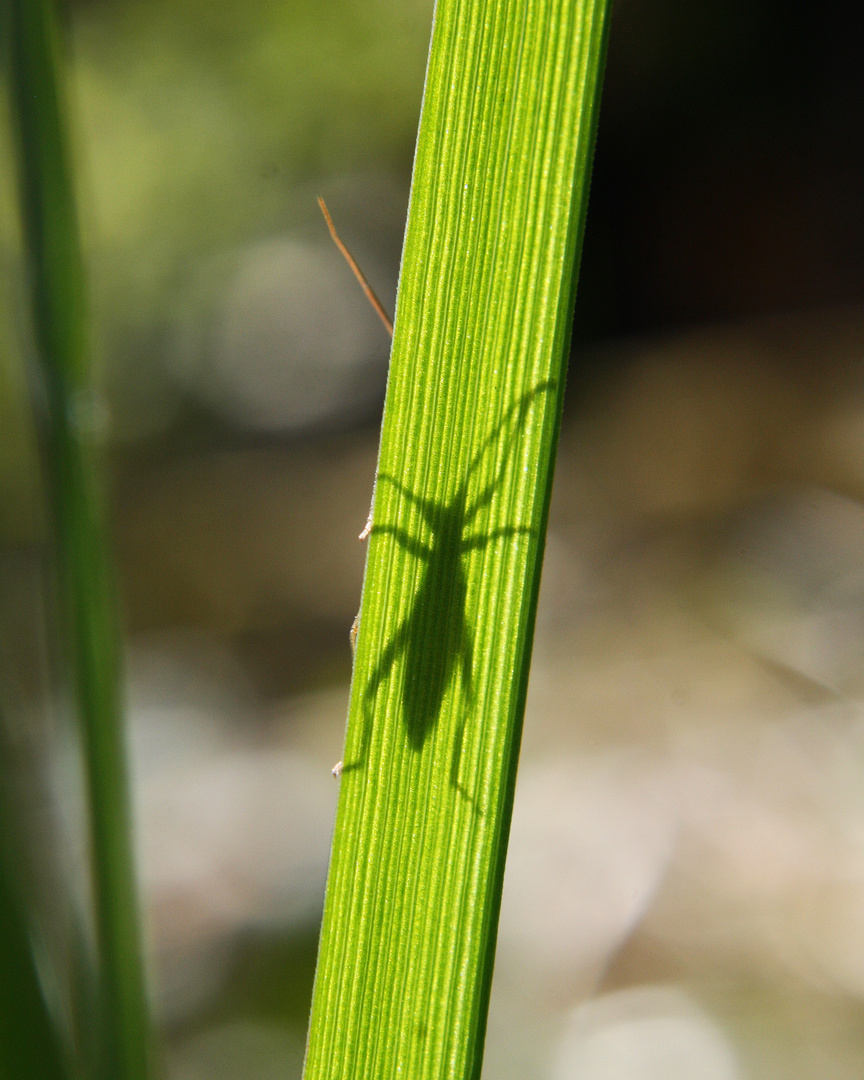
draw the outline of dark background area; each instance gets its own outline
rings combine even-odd
[[[862,216],[864,76],[860,50],[864,32],[864,13],[859,5],[754,2],[624,0],[615,5],[576,318],[577,340],[660,331],[688,325],[860,301],[864,279],[864,221]]]

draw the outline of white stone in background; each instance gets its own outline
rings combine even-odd
[[[140,885],[144,903],[157,1011],[162,1021],[176,1021],[193,1013],[218,989],[239,936],[251,930],[271,930],[278,934],[307,930],[317,924],[322,908],[338,789],[331,777],[327,758],[318,762],[303,748],[260,738],[261,721],[231,653],[208,639],[178,637],[135,647],[130,656],[130,751]]]
[[[194,370],[193,391],[223,415],[243,427],[272,432],[296,431],[364,416],[376,406],[383,395],[389,349],[388,337],[337,250],[326,237],[316,244],[285,237],[276,237],[242,248],[219,311],[208,330],[206,357]],[[381,278],[370,257],[357,253],[366,273]]]
[[[516,953],[546,980],[565,985],[572,992],[588,990],[608,961],[646,911],[664,875],[674,847],[677,827],[675,807],[668,797],[654,765],[635,755],[609,753],[525,763],[517,787],[504,887],[499,935],[499,949]]]
[[[574,1009],[568,1017],[565,1030],[556,1045],[550,1080],[737,1080],[741,1075],[733,1048],[721,1029],[682,989],[661,987],[642,987],[606,995]]]
[[[825,489],[809,487],[775,493],[729,516],[715,544],[714,574],[702,584],[701,593],[709,617],[754,653],[786,667],[833,693],[856,696],[864,690],[861,674],[864,657],[864,508],[859,502]]]
[[[643,929],[657,942],[664,942],[697,969],[748,970],[770,980],[788,981],[790,972],[813,989],[864,998],[864,724],[860,705],[848,703],[808,711],[768,725],[757,720],[680,735],[670,771],[679,797],[681,829],[679,847],[661,895],[646,919]]]
[[[230,945],[237,932],[257,927],[284,933],[316,925],[322,908],[337,792],[331,776],[292,751],[265,750],[236,749],[140,778],[136,784],[140,865],[157,968],[157,996],[163,1016],[185,1011],[214,988],[198,985],[204,971],[217,981],[219,961],[230,958]]]
[[[192,923],[211,922],[233,925],[270,925],[288,930],[315,922],[322,905],[336,795],[333,780],[291,751],[263,750],[234,750],[202,763],[143,779],[139,788],[142,859],[147,885],[157,905],[165,904],[175,912],[189,906],[196,909]],[[184,937],[194,926],[165,928],[166,935]]]

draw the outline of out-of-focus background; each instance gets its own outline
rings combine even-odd
[[[618,0],[615,8],[507,876],[485,1067],[487,1080],[844,1080],[864,1073],[864,82],[861,6],[827,0]],[[432,11],[430,0],[72,0],[64,5],[76,160],[104,411],[100,410],[126,630],[130,738],[153,995],[171,1080],[299,1078],[334,809],[350,672],[348,631],[358,605],[364,554],[356,539],[369,503],[389,343],[326,234],[314,197],[323,193],[346,241],[392,309]],[[87,909],[79,772],[57,665],[57,607],[51,584],[37,440],[39,391],[30,367],[7,115],[0,115],[0,692],[34,899],[62,1003]]]

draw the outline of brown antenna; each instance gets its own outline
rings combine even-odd
[[[372,306],[381,320],[392,339],[393,333],[393,325],[384,308],[362,271],[346,246],[338,235],[326,205],[322,197],[318,196],[318,202],[333,241],[347,262]]]

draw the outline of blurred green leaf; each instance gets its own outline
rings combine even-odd
[[[10,26],[13,119],[18,140],[24,242],[31,287],[34,337],[48,404],[48,466],[60,577],[65,604],[65,640],[76,696],[87,765],[95,905],[101,979],[100,1074],[120,1080],[145,1080],[149,1073],[150,1039],[141,955],[122,716],[118,634],[98,472],[94,448],[101,421],[100,406],[90,384],[88,333],[84,278],[62,100],[62,80],[51,0],[12,0]]]

